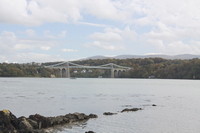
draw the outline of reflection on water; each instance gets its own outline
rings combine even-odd
[[[54,128],[48,129],[48,132],[57,133],[63,132],[72,133],[83,133],[90,130],[99,133],[164,133],[168,132],[173,133],[186,133],[190,132],[195,133],[200,133],[200,88],[199,90],[200,82],[197,80],[170,80],[148,79],[82,79],[72,80],[61,78],[53,78],[55,79],[47,78],[0,78],[0,110],[5,109],[9,110],[18,117],[23,116],[29,117],[29,115],[38,113],[44,116],[54,116],[63,115],[76,112],[88,114],[93,113],[99,116],[97,119],[91,119],[83,123],[78,123],[70,125],[58,126]],[[136,112],[119,113],[125,108],[134,108],[133,107],[144,109]],[[117,115],[111,116],[104,116],[103,112],[109,112],[118,113]],[[158,105],[153,108],[152,104]]]

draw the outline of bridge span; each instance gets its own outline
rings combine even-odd
[[[130,67],[126,67],[122,66],[112,63],[110,63],[98,66],[90,66],[80,65],[75,63],[69,62],[63,62],[61,63],[55,64],[53,65],[45,66],[45,68],[52,68],[56,69],[56,68],[60,70],[60,73],[61,77],[70,78],[70,68],[79,68],[94,69],[110,69],[111,71],[111,76],[109,77],[114,78],[120,77],[121,73],[126,72],[131,69]]]

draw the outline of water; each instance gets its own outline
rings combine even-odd
[[[97,133],[186,133],[190,132],[195,133],[200,133],[200,81],[196,80],[172,80],[150,79],[80,79],[82,78],[75,79],[53,78],[0,78],[0,110],[5,109],[9,110],[18,117],[23,116],[29,117],[27,116],[37,113],[46,116],[54,116],[63,115],[76,112],[88,114],[93,113],[99,116],[97,119],[91,119],[87,122],[79,123],[75,125],[68,125],[51,129],[50,132],[61,133],[83,133],[90,130],[94,131]],[[132,108],[134,107],[142,108],[143,110],[135,112],[122,113],[118,112],[125,108]],[[109,116],[104,116],[103,112],[109,112],[118,113],[117,115]],[[158,105],[153,108],[152,104]]]

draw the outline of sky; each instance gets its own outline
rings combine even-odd
[[[123,55],[136,55],[159,54],[175,55],[180,54],[193,54],[200,55],[200,0],[0,0],[0,62],[16,63],[37,62],[68,61],[75,60],[98,55],[110,56]]]

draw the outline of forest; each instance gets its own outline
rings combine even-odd
[[[172,60],[160,58],[146,58],[142,59],[138,58],[133,58],[131,59],[103,59],[91,60],[93,59],[85,60],[73,61],[73,63],[76,63],[82,65],[92,66],[96,66],[105,64],[109,63],[113,63],[117,64],[121,66],[131,67],[133,69],[131,69],[126,73],[122,74],[120,78],[147,78],[170,79],[200,79],[200,59],[196,58],[188,60],[182,60],[178,59]],[[33,63],[20,64],[12,63],[0,63],[0,77],[51,77],[53,74],[53,77],[61,77],[60,75],[60,71],[57,69],[52,69],[43,67],[45,66],[55,64],[60,62],[51,62],[41,63],[39,66],[38,64],[33,62]],[[70,69],[70,75],[73,77],[85,77],[89,78],[103,76],[101,77],[108,78],[110,75],[110,71],[108,70],[92,69],[88,69],[84,70],[87,72],[82,73],[82,69]]]

